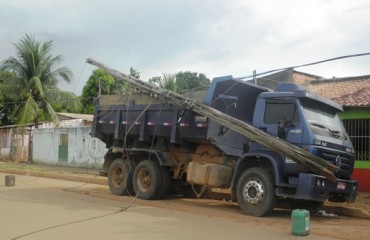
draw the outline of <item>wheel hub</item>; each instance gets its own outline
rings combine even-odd
[[[248,203],[252,205],[257,205],[262,202],[262,201],[264,197],[264,187],[262,183],[258,179],[254,178],[251,178],[246,184],[244,188],[243,193],[244,200]]]
[[[152,179],[148,170],[142,169],[138,174],[137,182],[139,187],[140,191],[144,192],[148,191],[149,188],[151,184]]]
[[[119,186],[123,183],[124,177],[124,176],[123,172],[121,168],[117,168],[116,170],[115,168],[113,179],[114,179],[113,183],[115,184],[113,185]]]

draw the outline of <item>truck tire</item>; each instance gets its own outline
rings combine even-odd
[[[133,162],[125,159],[118,158],[113,161],[109,169],[108,176],[108,184],[111,192],[116,195],[133,195],[133,183],[132,185],[133,178],[134,166]]]
[[[164,193],[163,184],[164,182],[160,166],[156,162],[148,160],[142,161],[136,166],[133,177],[133,186],[135,193],[139,199],[149,200],[158,199],[160,195]]]
[[[163,182],[161,187],[161,191],[160,191],[158,196],[157,199],[162,199],[166,197],[168,193],[170,188],[171,182],[170,172],[168,168],[160,166],[159,165],[163,179]]]
[[[273,209],[275,205],[276,201],[276,197],[274,191],[274,180],[272,174],[268,171],[266,169],[254,167],[245,170],[241,175],[238,180],[236,188],[236,196],[239,206],[245,214],[253,216],[264,216],[270,213]]]

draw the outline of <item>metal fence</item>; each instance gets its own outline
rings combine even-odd
[[[347,120],[343,120],[344,127],[345,127],[350,138],[354,146],[356,153],[356,159],[360,161],[370,161],[370,119],[345,119]]]

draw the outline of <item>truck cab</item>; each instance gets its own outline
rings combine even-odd
[[[341,202],[348,201],[354,201],[356,196],[357,182],[349,180],[353,170],[355,158],[353,146],[339,117],[338,113],[343,111],[342,107],[333,101],[309,92],[304,87],[289,83],[282,83],[276,87],[275,92],[265,92],[260,94],[257,99],[253,121],[254,126],[274,136],[276,136],[302,148],[311,153],[337,166],[340,170],[335,174],[338,179],[336,184],[310,173],[306,169],[285,156],[280,156],[283,161],[282,169],[286,173],[285,177],[278,178],[276,182],[277,188],[277,194],[282,196],[291,195],[295,198],[301,198],[307,200],[314,200],[321,201],[325,198],[329,198],[329,200]],[[251,152],[269,152],[270,150],[263,146],[258,144],[252,144]],[[301,183],[303,179],[315,182],[316,184],[315,189]]]

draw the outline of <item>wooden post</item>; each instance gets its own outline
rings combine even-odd
[[[5,186],[15,186],[15,176],[13,175],[6,175],[5,178]]]

